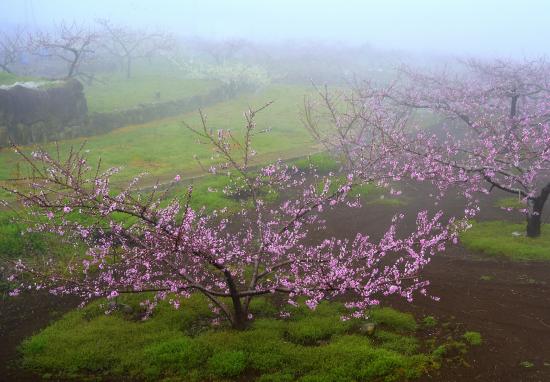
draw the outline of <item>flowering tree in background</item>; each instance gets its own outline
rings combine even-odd
[[[325,108],[332,117],[330,134],[318,134],[319,138],[353,161],[359,161],[359,167],[373,159],[382,165],[381,170],[399,177],[406,176],[419,180],[431,179],[442,191],[452,186],[459,186],[463,193],[475,203],[472,196],[477,192],[487,193],[496,188],[517,196],[526,202],[527,237],[540,236],[541,215],[550,190],[550,66],[544,60],[520,63],[504,61],[486,63],[471,61],[465,63],[466,71],[454,76],[448,74],[432,75],[410,70],[402,71],[403,77],[386,86],[378,86],[368,83],[359,86],[339,104],[327,95],[323,97]],[[378,161],[379,155],[371,156],[372,151],[393,157],[390,161]],[[424,123],[427,117],[439,121],[430,128]],[[466,211],[469,216],[477,207],[469,206]]]
[[[121,294],[153,292],[155,297],[144,302],[150,312],[159,300],[168,299],[177,309],[179,300],[197,291],[211,300],[212,308],[239,330],[250,320],[249,305],[253,297],[275,294],[287,295],[289,304],[296,304],[296,297],[305,296],[307,305],[314,309],[320,300],[342,295],[347,296],[350,316],[361,317],[367,307],[378,303],[381,296],[396,294],[412,301],[414,291],[426,294],[427,281],[422,279],[420,272],[434,253],[444,250],[446,241],[455,237],[452,219],[448,225],[441,222],[441,212],[430,218],[426,212],[419,212],[414,232],[398,238],[397,227],[403,216],[397,216],[379,242],[361,233],[349,239],[325,238],[319,241],[317,232],[326,228],[321,212],[338,206],[356,208],[360,202],[348,195],[354,184],[352,174],[336,185],[330,177],[315,175],[311,179],[297,169],[279,161],[258,169],[250,168],[254,152],[251,146],[253,135],[260,133],[253,120],[259,110],[245,112],[246,124],[243,140],[226,130],[212,131],[207,127],[206,118],[202,115],[202,127],[194,130],[200,140],[212,146],[215,163],[209,171],[227,174],[234,180],[223,191],[230,196],[248,196],[238,212],[195,210],[189,205],[194,191],[189,187],[182,197],[167,198],[168,190],[160,191],[158,185],[146,194],[136,187],[141,177],[136,177],[124,190],[116,191],[110,184],[116,168],[102,172],[88,164],[82,150],[71,151],[66,160],[39,150],[30,156],[18,151],[32,168],[32,174],[18,190],[5,188],[17,196],[34,217],[33,230],[54,233],[70,244],[81,243],[87,248],[85,255],[67,261],[48,257],[43,263],[15,261],[10,279],[15,286],[12,295],[27,289],[46,289],[55,294],[79,295],[84,301],[102,296],[112,299]],[[278,202],[267,202],[267,196],[275,191],[279,196]],[[169,187],[175,187],[181,180],[177,175]]]

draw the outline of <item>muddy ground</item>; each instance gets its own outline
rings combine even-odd
[[[516,262],[471,253],[458,245],[435,257],[425,270],[425,277],[431,281],[430,294],[440,297],[440,301],[419,297],[411,304],[389,299],[388,304],[413,313],[419,318],[429,315],[435,316],[441,322],[451,322],[460,329],[478,331],[482,334],[483,345],[472,348],[462,361],[444,364],[440,370],[423,377],[418,381],[496,381],[501,382],[550,381],[550,263]],[[0,301],[0,381],[36,381],[38,377],[23,372],[14,367],[17,358],[16,345],[26,337],[38,331],[61,314],[76,305],[75,299],[60,299],[49,296],[23,296]],[[414,211],[432,205],[428,188],[404,187],[404,199],[409,203],[401,206],[390,206],[376,203],[365,205],[360,211],[341,210],[331,213],[328,228],[329,234],[344,235],[359,231],[372,233],[374,237],[379,236],[388,225],[394,212],[403,211],[408,215],[404,223],[405,228],[414,223]],[[504,195],[496,194],[482,201],[482,219],[522,219],[517,215],[510,215],[493,206],[495,199]],[[464,208],[460,198],[450,197],[437,206],[450,214],[458,213]]]

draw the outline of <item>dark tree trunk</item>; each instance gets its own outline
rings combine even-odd
[[[540,236],[541,232],[541,217],[540,212],[539,210],[538,212],[536,208],[533,208],[531,212],[530,210],[527,217],[527,233],[526,231],[527,236],[532,238]]]
[[[244,330],[247,325],[247,313],[242,304],[238,291],[231,274],[228,270],[224,270],[224,273],[228,287],[230,293],[233,306],[233,310],[231,319],[233,328],[239,330]]]
[[[76,65],[76,61],[71,63],[69,68],[69,72],[67,76],[67,78],[72,78],[74,76],[75,72]]]
[[[75,74],[80,57],[80,53],[73,51],[74,58],[73,59],[70,63],[69,66],[69,71],[68,73],[67,78],[72,78]]]
[[[543,212],[544,205],[550,193],[550,182],[542,189],[540,194],[536,197],[532,198],[528,200],[527,229],[527,237],[535,238],[540,236],[541,232],[542,210]]]
[[[234,309],[232,321],[232,327],[237,330],[243,330],[247,328],[247,321],[248,321],[246,312],[242,309],[242,307],[239,302],[240,309]],[[233,308],[236,308],[235,304]]]
[[[517,106],[518,96],[516,95],[515,94],[512,98],[510,112],[510,117],[512,118],[516,116],[517,110]]]

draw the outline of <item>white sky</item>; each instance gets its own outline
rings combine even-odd
[[[257,41],[279,41],[288,39],[334,41],[353,43],[369,43],[375,46],[413,51],[477,55],[529,56],[550,55],[550,0],[341,0],[337,1],[329,0],[179,0],[0,0],[0,24],[5,25],[17,24],[46,25],[66,19],[92,23],[95,18],[109,18],[114,21],[143,26],[158,26],[185,34],[211,38],[241,37]]]

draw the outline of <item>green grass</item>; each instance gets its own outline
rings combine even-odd
[[[147,179],[151,184],[156,177],[167,181],[178,173],[185,177],[203,173],[193,156],[197,155],[204,165],[209,166],[213,150],[207,145],[196,144],[196,136],[181,125],[184,120],[194,127],[200,127],[200,119],[197,111],[180,116],[141,125],[130,126],[115,130],[106,134],[87,138],[80,138],[61,142],[62,155],[68,152],[70,146],[79,146],[85,141],[90,163],[96,163],[100,156],[105,167],[121,167],[121,172],[114,178],[115,182],[130,179],[139,173],[146,172],[152,175]],[[299,105],[308,88],[295,86],[273,86],[261,94],[245,96],[204,109],[208,119],[209,127],[213,129],[230,129],[237,134],[243,131],[243,113],[249,106],[258,107],[272,100],[276,102],[257,116],[258,130],[272,128],[269,133],[259,134],[254,138],[253,146],[259,154],[255,158],[257,164],[280,158],[289,158],[307,154],[313,150],[314,144],[312,138],[303,126],[299,116]],[[0,149],[0,180],[17,176],[18,172],[25,173],[16,166],[21,160],[10,148]],[[53,152],[55,146],[50,144],[44,148]],[[34,147],[22,147],[26,151],[31,151]],[[6,197],[5,192],[0,198]]]
[[[495,202],[495,206],[508,209],[508,208],[517,209],[522,209],[526,207],[526,206],[525,202],[523,202],[516,197],[503,197],[505,198],[500,198]]]
[[[34,77],[23,76],[19,76],[14,74],[7,73],[2,71],[1,73],[0,71],[0,85],[11,85],[15,83],[16,82],[21,82],[30,81],[41,80]]]
[[[58,257],[71,257],[76,251],[74,246],[68,246],[60,242],[59,237],[54,234],[38,232],[27,232],[28,225],[20,220],[15,214],[10,211],[0,211],[0,257],[6,259],[18,259],[22,258],[35,259],[54,255]]]
[[[417,324],[414,318],[411,314],[405,313],[401,313],[393,309],[389,308],[376,308],[369,311],[369,316],[372,321],[383,327],[393,328],[395,330],[403,333],[412,332],[417,329]]]
[[[471,331],[467,331],[463,336],[464,339],[469,345],[474,346],[478,346],[482,344],[482,337],[480,333],[479,332]]]
[[[205,176],[196,178],[184,183],[180,186],[173,188],[167,195],[167,201],[173,198],[179,198],[183,202],[187,195],[188,189],[192,185],[192,197],[189,205],[194,209],[198,210],[204,207],[208,211],[227,209],[229,213],[243,207],[247,208],[252,207],[252,201],[250,197],[239,195],[239,191],[243,190],[242,184],[242,178],[239,176],[231,177],[224,175],[207,175]],[[279,196],[278,192],[273,189],[266,189],[264,190],[259,190],[260,197],[266,202],[274,202]]]
[[[528,361],[523,361],[519,363],[519,367],[520,366],[523,368],[529,369],[534,367],[536,365],[532,362]]]
[[[216,328],[210,326],[211,314],[204,299],[195,294],[176,311],[163,302],[148,321],[139,321],[136,316],[141,308],[136,297],[126,297],[123,301],[133,307],[133,313],[115,312],[106,316],[99,300],[81,310],[72,311],[34,336],[24,341],[20,347],[23,367],[51,377],[81,380],[91,376],[94,380],[108,379],[201,381],[242,380],[275,381],[396,381],[418,377],[434,366],[432,356],[421,352],[420,341],[414,337],[415,323],[411,316],[387,308],[374,310],[382,328],[372,337],[359,334],[357,320],[341,321],[340,316],[345,310],[340,303],[322,303],[315,312],[303,307],[293,308],[291,318],[286,320],[270,318],[278,309],[267,300],[257,299],[253,311],[256,318],[248,330],[239,332],[223,326]]]
[[[108,112],[133,108],[141,104],[146,104],[156,102],[163,102],[188,98],[195,95],[201,95],[221,85],[216,81],[211,81],[195,79],[188,79],[166,74],[141,74],[127,80],[123,75],[114,75],[100,78],[103,83],[95,82],[91,85],[85,85],[85,94],[90,112]],[[160,98],[156,98],[156,92],[160,92]]]
[[[550,230],[547,224],[542,226],[542,235],[537,238],[529,238],[523,235],[525,231],[525,225],[512,223],[503,221],[489,221],[485,222],[474,222],[472,228],[466,231],[461,234],[461,241],[465,247],[473,251],[481,252],[487,255],[505,257],[512,260],[521,261],[537,261],[550,260]],[[521,236],[515,236],[511,234],[514,232],[518,232],[522,234]]]
[[[404,206],[408,203],[407,199],[401,196],[385,195],[385,188],[381,187],[376,184],[371,182],[372,183],[366,183],[354,185],[348,196],[352,198],[359,197],[368,204],[373,205],[384,205],[394,207]],[[334,176],[331,178],[332,182],[329,189],[329,193],[336,192],[337,188],[346,183],[346,176]],[[317,187],[318,191],[322,190],[325,181],[319,181]],[[333,160],[332,158],[332,163],[337,163]],[[328,160],[327,163],[331,163]]]
[[[430,315],[431,316],[427,316],[422,320],[422,324],[424,328],[432,328],[436,326],[438,322],[436,318]]]
[[[291,163],[299,169],[305,171],[313,168],[314,169],[321,173],[337,172],[341,169],[341,164],[332,156],[326,152],[319,152],[302,158],[291,161]]]

